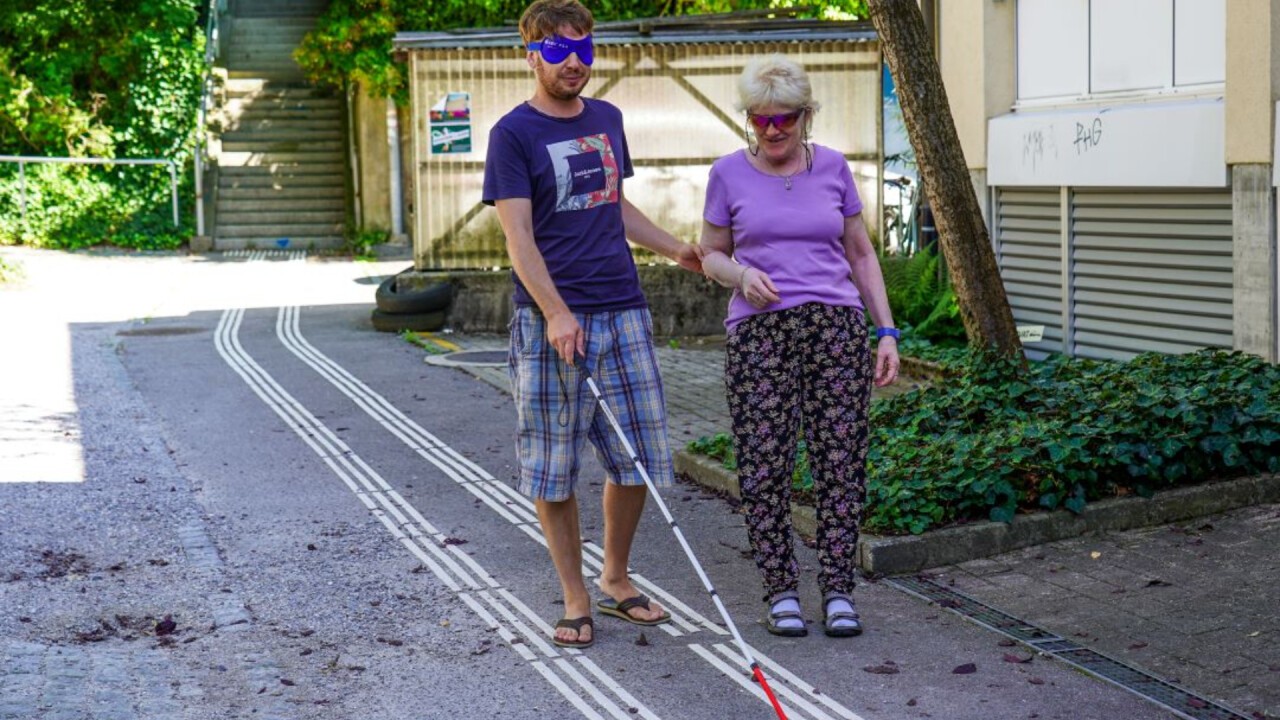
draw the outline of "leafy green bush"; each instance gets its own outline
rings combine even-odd
[[[189,162],[194,139],[203,62],[204,35],[195,4],[187,0],[68,0],[56,3],[0,3],[0,154],[44,156],[171,159],[179,164],[187,198],[190,194]],[[27,170],[27,220],[22,222],[16,165],[0,163],[0,242],[72,247],[108,242],[131,247],[169,247],[189,234],[189,227],[173,229],[168,168],[28,165]]]
[[[1183,356],[1145,354],[1125,364],[1053,357],[1022,371],[1015,360],[971,352],[965,372],[935,386],[877,402],[872,406],[866,529],[887,534],[919,533],[940,525],[986,519],[1009,522],[1017,512],[1061,508],[1079,513],[1087,502],[1119,495],[1149,495],[1156,490],[1204,481],[1280,470],[1280,368],[1246,354],[1206,350]]]
[[[712,436],[706,436],[689,442],[686,447],[687,451],[707,456],[720,461],[724,468],[730,470],[737,470],[737,463],[731,433],[722,432]]]
[[[722,432],[712,436],[706,436],[687,443],[687,449],[691,452],[708,456],[721,462],[722,467],[729,470],[737,470],[737,462],[731,434]],[[793,489],[800,493],[808,492],[813,486],[813,479],[807,456],[805,439],[798,439],[794,468],[792,473]]]
[[[315,84],[340,89],[348,82],[359,83],[376,97],[393,97],[401,104],[407,103],[406,66],[393,60],[392,40],[398,31],[440,31],[456,29],[515,25],[530,0],[474,0],[467,2],[421,2],[406,0],[333,0],[317,27],[295,52],[295,59]],[[790,6],[789,0],[605,0],[588,4],[597,22],[672,15],[687,15]],[[864,0],[817,0],[803,4],[821,18],[867,17]]]
[[[388,242],[390,235],[389,231],[377,228],[371,228],[363,230],[348,229],[345,242],[346,248],[357,260],[368,260],[377,259],[374,250],[374,246]]]
[[[939,342],[956,341],[962,344],[966,337],[954,291],[942,272],[943,263],[940,256],[927,252],[919,252],[911,256],[886,256],[879,258],[891,311],[898,327],[911,329],[917,337]]]
[[[6,260],[4,257],[0,257],[0,284],[16,281],[24,276],[22,265],[14,261]]]
[[[193,193],[190,172],[179,178],[180,226],[173,225],[169,171],[164,166],[79,166],[41,164],[26,166],[26,214],[22,214],[20,188],[16,165],[0,165],[0,244],[17,244],[74,249],[106,243],[135,249],[170,249],[178,246],[191,235],[190,199]]]

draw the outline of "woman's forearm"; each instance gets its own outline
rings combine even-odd
[[[740,288],[742,277],[747,268],[739,264],[722,251],[714,250],[709,250],[702,260],[704,273],[710,278],[724,287]]]
[[[894,327],[894,322],[887,298],[887,294],[881,269],[876,255],[872,253],[857,257],[851,264],[853,281],[859,291],[867,310],[877,327]]]

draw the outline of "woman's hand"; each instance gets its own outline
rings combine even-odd
[[[738,289],[746,300],[755,308],[761,309],[780,300],[777,288],[767,274],[757,269],[744,267],[739,278]]]
[[[886,337],[880,339],[876,349],[875,372],[874,383],[876,387],[884,387],[893,383],[898,375],[900,362],[896,338]]]

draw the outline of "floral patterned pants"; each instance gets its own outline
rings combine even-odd
[[[754,558],[763,575],[766,597],[798,587],[798,570],[792,544],[790,496],[798,433],[803,429],[817,499],[819,582],[822,592],[851,592],[855,583],[856,550],[865,494],[869,404],[873,371],[865,322],[859,309],[812,303],[780,311],[761,313],[742,320],[729,334],[726,353],[726,381],[746,523]]]

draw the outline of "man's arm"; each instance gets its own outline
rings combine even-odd
[[[696,246],[681,242],[666,231],[658,227],[624,197],[620,199],[622,207],[622,215],[627,239],[639,245],[675,261],[682,267],[691,271],[701,273],[701,263]]]
[[[576,355],[585,355],[585,336],[581,327],[561,297],[550,276],[543,258],[534,241],[531,200],[527,198],[512,198],[495,201],[500,224],[506,237],[507,250],[515,271],[547,320],[547,339],[566,363],[573,364]]]

